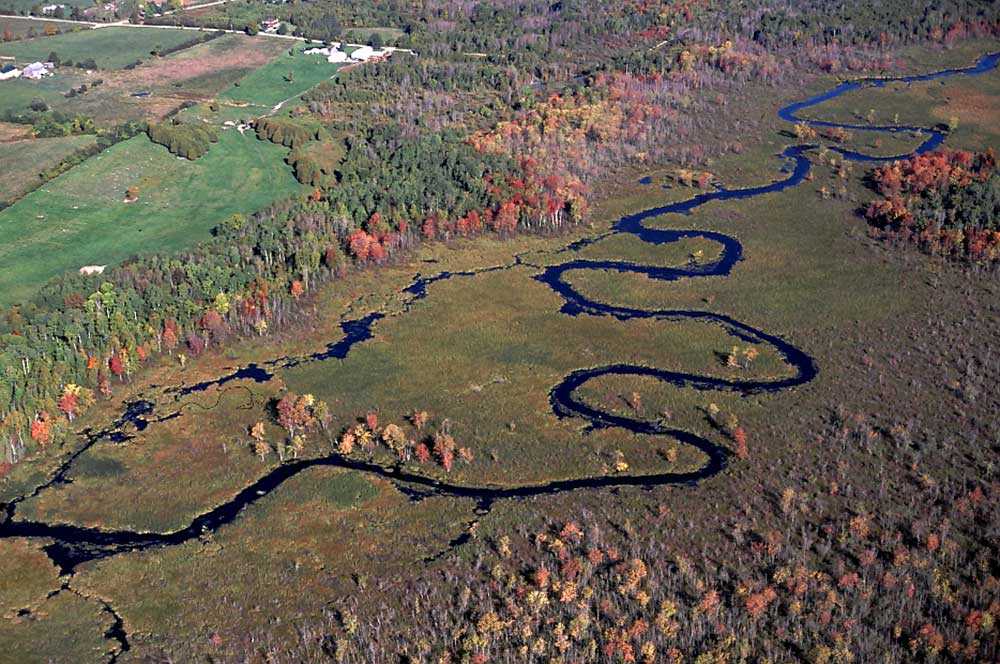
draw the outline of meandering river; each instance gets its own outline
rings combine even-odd
[[[625,234],[656,246],[701,237],[721,245],[721,254],[711,263],[681,267],[660,267],[613,260],[574,259],[542,269],[536,278],[563,299],[562,313],[568,316],[608,316],[620,319],[695,320],[718,326],[742,342],[770,345],[794,371],[790,377],[773,380],[733,380],[622,363],[573,371],[550,391],[549,401],[556,416],[578,418],[597,428],[620,428],[634,433],[671,437],[706,454],[708,461],[694,472],[593,476],[527,486],[473,486],[448,483],[399,469],[348,458],[334,452],[324,457],[283,463],[233,496],[230,500],[194,518],[188,526],[172,532],[148,533],[23,520],[17,517],[18,504],[62,482],[80,455],[100,440],[125,441],[129,424],[141,430],[155,422],[182,416],[180,412],[157,415],[154,402],[136,401],[105,431],[87,433],[85,442],[43,485],[3,506],[6,517],[0,528],[0,538],[23,537],[47,541],[43,549],[65,575],[84,562],[136,550],[180,544],[221,528],[258,500],[279,488],[287,479],[315,466],[335,466],[389,479],[412,496],[442,495],[473,499],[483,511],[497,501],[608,487],[692,484],[724,471],[729,454],[726,448],[699,435],[652,421],[615,414],[586,403],[577,393],[587,382],[607,376],[642,376],[662,381],[680,388],[729,391],[744,395],[785,390],[812,380],[819,372],[811,356],[784,339],[722,314],[696,310],[631,308],[593,300],[580,293],[564,278],[568,272],[588,270],[638,274],[667,283],[682,279],[725,278],[744,256],[740,241],[723,233],[694,230],[663,230],[644,225],[653,217],[684,215],[707,202],[745,199],[781,191],[801,184],[811,169],[811,145],[793,145],[782,152],[788,176],[763,186],[729,190],[721,188],[669,205],[651,208],[619,219],[609,234]],[[998,67],[1000,52],[984,56],[973,66],[918,75],[849,81],[825,92],[778,109],[780,119],[820,127],[884,133],[917,133],[927,138],[910,154],[880,158],[833,146],[847,160],[868,162],[887,161],[933,150],[945,140],[947,133],[935,128],[908,126],[868,126],[800,118],[800,112],[860,88],[982,74]],[[180,396],[247,379],[262,382],[270,380],[278,370],[302,364],[346,358],[356,346],[372,339],[373,329],[386,315],[377,312],[340,324],[344,335],[317,354],[250,365],[209,381],[169,390]],[[412,296],[407,307],[431,295],[430,284],[448,279],[504,268],[499,267],[477,272],[442,273],[416,279],[403,291]],[[124,631],[108,634],[122,644],[119,652],[129,649]],[[564,249],[572,254],[595,240],[580,240]]]

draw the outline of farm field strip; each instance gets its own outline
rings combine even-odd
[[[0,143],[0,173],[4,173],[5,179],[0,186],[0,201],[13,201],[32,189],[38,184],[40,172],[53,166],[80,149],[94,145],[97,139],[92,135],[73,136],[30,139],[32,138],[6,143]]]
[[[51,52],[55,52],[62,61],[71,60],[75,62],[93,59],[99,68],[106,69],[122,68],[140,59],[145,60],[151,56],[151,51],[173,48],[193,39],[189,33],[179,30],[172,30],[155,33],[145,33],[121,27],[106,28],[68,32],[58,35],[0,44],[0,55],[14,57],[18,63],[46,60]]]
[[[5,240],[0,255],[9,267],[0,277],[0,292],[5,303],[29,297],[39,283],[83,265],[105,264],[123,260],[140,251],[178,249],[208,235],[212,227],[235,212],[249,213],[282,196],[301,189],[282,157],[286,149],[228,130],[205,156],[194,162],[179,159],[141,135],[118,144],[51,181],[0,212],[0,224]],[[125,190],[136,186],[140,198],[134,202],[125,202]]]

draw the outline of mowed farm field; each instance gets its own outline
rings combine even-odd
[[[13,56],[18,63],[44,60],[54,51],[62,61],[70,60],[74,62],[93,59],[100,69],[115,69],[122,68],[139,60],[149,59],[152,52],[176,47],[198,37],[199,33],[192,31],[164,29],[141,29],[118,27],[110,27],[65,33],[50,37],[43,37],[0,44],[0,56]]]
[[[91,117],[100,125],[112,125],[130,120],[157,120],[178,109],[182,104],[210,100],[242,78],[286,51],[287,46],[277,40],[234,34],[227,34],[161,57],[147,57],[141,65],[130,69],[102,70],[88,74],[74,67],[59,67],[53,76],[36,81],[20,79],[4,82],[0,99],[0,114],[6,111],[23,112],[36,97],[46,102],[50,108],[69,114],[81,114]],[[115,43],[113,33],[102,30],[95,33],[105,38],[101,48],[112,49]],[[86,92],[67,98],[66,92],[85,83],[90,87]],[[204,36],[188,30],[188,36]],[[148,96],[135,96],[135,93],[148,93]],[[102,82],[98,85],[92,85],[97,78]]]
[[[0,162],[6,175],[0,200],[17,202],[0,212],[0,254],[10,267],[0,278],[0,301],[5,304],[29,298],[48,279],[86,264],[115,263],[138,253],[181,248],[208,237],[210,229],[232,213],[249,213],[301,189],[285,161],[287,149],[227,129],[206,155],[194,162],[178,158],[141,135],[119,144],[77,166],[17,201],[38,183],[38,173],[93,140],[94,136],[25,140],[0,146]],[[63,91],[95,78],[74,68],[59,67],[55,76],[37,81],[11,80],[3,90],[13,94],[0,97],[0,109],[24,110],[34,98],[43,98],[54,110],[91,117],[100,127],[130,120],[158,120],[188,103],[212,100],[228,88],[243,101],[237,102],[248,119],[271,110],[273,98],[298,94],[314,84],[320,65],[326,78],[336,70],[331,64],[308,61],[302,65],[287,55],[287,46],[274,40],[233,34],[211,40],[163,57],[151,58],[137,68],[97,72],[104,82],[81,95],[65,99]],[[291,83],[276,73],[253,76],[280,55],[286,60],[277,69],[296,72]],[[114,52],[115,32],[105,28],[93,32],[104,52]],[[180,31],[151,29],[124,31],[149,36]],[[125,203],[125,191],[132,186],[139,191],[138,201]],[[233,85],[245,76],[252,80],[242,89]],[[199,37],[199,32],[187,31],[184,39]],[[134,97],[134,91],[149,91],[149,96]],[[279,90],[268,90],[272,79]]]
[[[4,174],[0,182],[0,203],[13,200],[34,188],[39,182],[39,173],[55,165],[78,150],[94,145],[97,139],[92,135],[71,136],[31,139],[0,143],[0,173]]]
[[[260,106],[271,107],[285,100],[296,97],[319,83],[332,77],[340,66],[329,64],[321,55],[303,55],[302,51],[309,47],[297,44],[274,60],[249,74],[219,97],[223,99]]]
[[[115,146],[46,184],[0,213],[0,230],[4,240],[0,247],[0,257],[7,267],[0,275],[0,299],[5,305],[31,296],[43,282],[63,272],[83,265],[114,263],[141,252],[177,249],[208,237],[210,229],[232,213],[249,213],[300,188],[284,161],[285,149],[233,131],[223,132],[219,140],[204,157],[196,161],[182,160],[140,135]],[[138,201],[125,203],[125,193],[130,186],[139,189]]]

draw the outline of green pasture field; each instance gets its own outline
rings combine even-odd
[[[194,76],[169,83],[162,83],[154,79],[150,81],[152,90],[161,94],[171,93],[212,97],[226,90],[258,68],[256,62],[264,58],[272,59],[286,50],[280,41],[261,37],[250,37],[240,34],[225,34],[220,37],[167,56],[162,62],[191,62],[196,65],[205,62],[223,63],[226,65],[201,72]],[[252,55],[252,59],[245,56]]]
[[[109,27],[74,32],[48,37],[4,43],[0,43],[0,55],[15,57],[19,64],[46,59],[54,51],[61,59],[76,62],[93,58],[100,69],[120,69],[138,60],[149,60],[152,56],[150,51],[175,47],[197,37],[198,33],[194,31],[167,29],[147,29],[116,27]]]
[[[40,96],[54,109],[67,114],[80,114],[92,117],[99,126],[110,126],[130,120],[157,120],[175,111],[183,104],[211,99],[247,74],[286,50],[274,40],[237,34],[228,34],[161,57],[148,59],[133,69],[95,72],[89,78],[76,68],[59,68],[54,76],[37,81],[11,81],[17,94],[10,100],[0,99],[0,113],[6,106],[15,110],[26,108],[34,96]],[[61,93],[84,82],[92,83],[97,78],[103,82],[82,94],[67,98]],[[134,93],[148,91],[150,96],[134,97]],[[35,93],[39,90],[45,90],[44,96]]]
[[[96,138],[92,135],[45,138],[22,140],[9,143],[0,143],[0,173],[4,173],[0,184],[0,201],[12,201],[39,185],[39,173],[44,170],[53,166],[80,149],[95,144]]]
[[[67,270],[84,265],[114,263],[136,253],[175,250],[208,237],[211,228],[230,214],[252,212],[272,201],[300,190],[283,157],[285,149],[229,130],[203,158],[193,162],[177,158],[141,135],[119,144],[67,172],[0,213],[0,255],[7,267],[0,276],[0,297],[5,304],[30,296],[39,284]],[[132,203],[124,203],[125,191],[133,185],[139,189],[139,199]]]
[[[36,80],[31,80],[20,78],[0,82],[0,115],[9,112],[20,112],[26,110],[34,99],[40,99],[53,108],[61,107],[66,101],[65,94],[71,89],[80,85],[86,77],[83,71],[72,68],[60,68],[51,76]]]
[[[78,113],[92,117],[99,125],[108,126],[130,120],[157,120],[175,111],[183,104],[211,99],[240,79],[286,50],[277,41],[236,34],[228,34],[158,58],[149,59],[134,69],[96,72],[92,77],[102,79],[102,84],[91,88],[84,94],[69,98],[60,98],[50,103],[51,107],[66,113]],[[135,98],[134,92],[150,92],[149,96]],[[61,68],[57,76],[62,75],[68,68]]]
[[[290,50],[294,50],[294,56],[286,52],[268,64],[252,72],[240,80],[231,88],[220,95],[220,100],[269,109],[286,100],[296,97],[319,83],[332,77],[340,66],[328,62],[320,55],[304,55],[300,52],[309,47],[296,43]]]

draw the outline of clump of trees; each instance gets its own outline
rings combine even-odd
[[[258,138],[288,147],[295,148],[311,141],[323,138],[326,133],[321,123],[314,119],[308,118],[296,118],[281,116],[271,116],[258,119],[255,123],[255,130]]]
[[[425,464],[435,461],[447,472],[451,471],[456,458],[470,464],[474,457],[472,449],[458,445],[450,430],[450,424],[447,419],[441,422],[437,429],[432,431],[428,426],[429,414],[425,411],[416,411],[402,424],[390,423],[380,426],[378,412],[370,411],[353,426],[344,430],[336,442],[336,450],[345,457],[362,452],[372,459],[381,450],[390,454],[392,458],[404,463],[411,462]]]
[[[218,142],[218,130],[211,125],[200,123],[163,122],[148,124],[147,133],[151,141],[164,146],[173,154],[192,160],[196,159],[207,153],[212,143]]]
[[[941,150],[898,161],[874,170],[870,179],[882,197],[871,202],[864,212],[875,237],[915,244],[928,253],[975,261],[1000,261],[1000,176],[997,172],[996,156],[992,148],[980,153],[958,150]]]
[[[52,110],[44,100],[36,98],[32,100],[24,110],[7,109],[2,117],[4,121],[14,123],[31,125],[34,136],[39,137],[55,137],[85,134],[99,134],[108,132],[98,128],[93,118],[82,114],[70,114],[57,110]]]
[[[273,450],[277,452],[279,459],[283,461],[287,458],[297,459],[306,449],[308,435],[318,428],[326,430],[331,421],[331,415],[327,404],[310,394],[298,395],[288,391],[282,396],[273,400],[271,404],[275,421],[286,433],[286,438],[270,441],[267,431],[267,427],[264,421],[258,421],[249,429],[250,447],[263,462]]]

